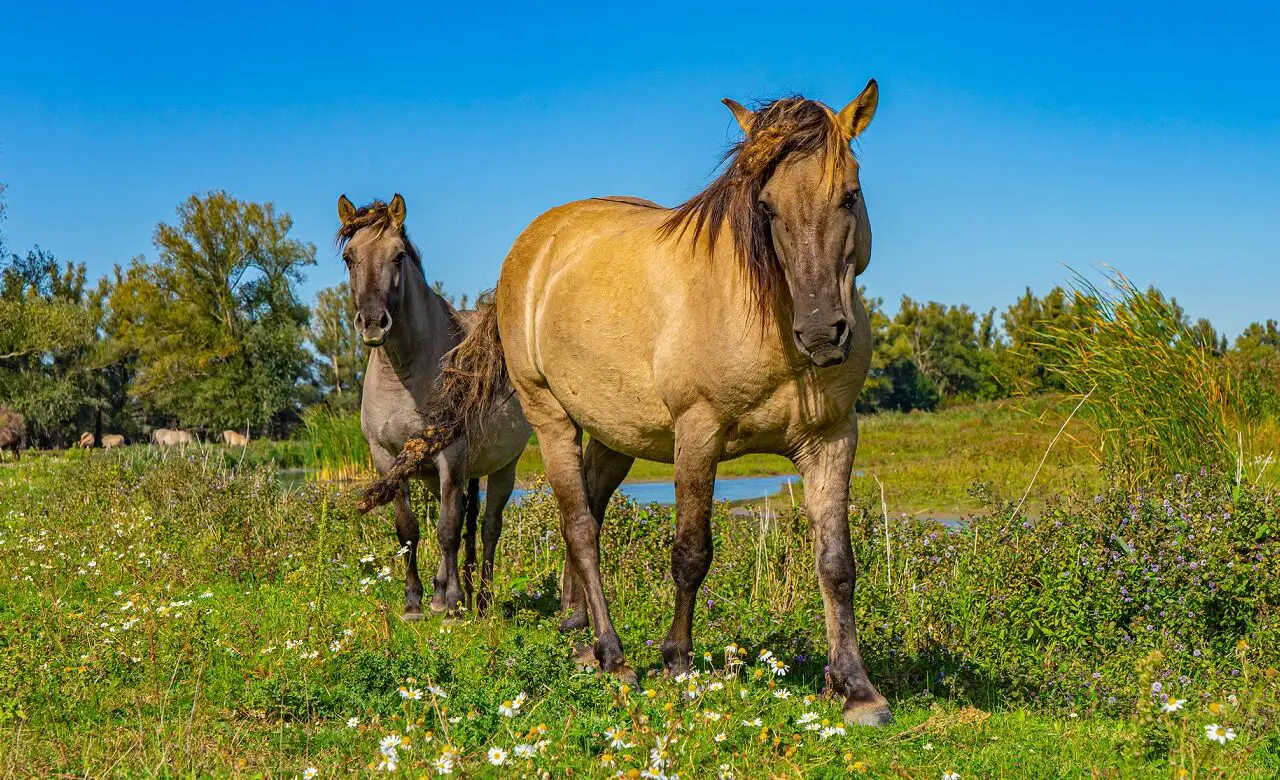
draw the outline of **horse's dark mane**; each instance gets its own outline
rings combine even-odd
[[[712,249],[720,237],[721,228],[727,222],[735,253],[747,273],[758,308],[763,314],[771,311],[779,291],[783,288],[783,271],[773,247],[769,221],[757,203],[761,191],[780,163],[790,156],[820,153],[826,156],[828,167],[840,161],[841,147],[847,148],[848,140],[838,127],[835,115],[823,104],[796,95],[764,103],[755,111],[750,131],[745,138],[729,149],[721,160],[722,172],[707,188],[676,208],[663,225],[661,235],[668,236],[692,228],[695,242],[705,232]]]
[[[362,229],[373,228],[381,232],[390,228],[393,222],[388,204],[380,200],[376,200],[357,209],[353,216],[339,227],[335,235],[335,243],[340,250]],[[400,235],[407,247],[406,251],[421,273],[425,276],[419,251],[409,237],[407,231],[401,226]]]

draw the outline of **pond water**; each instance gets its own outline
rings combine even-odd
[[[736,502],[763,498],[787,491],[787,482],[793,483],[794,487],[799,487],[800,481],[797,475],[775,475],[769,476],[716,479],[714,494],[714,500]],[[665,505],[675,505],[675,487],[673,482],[623,482],[618,491],[640,504],[655,503]],[[512,494],[512,501],[519,500],[528,491],[518,488]]]

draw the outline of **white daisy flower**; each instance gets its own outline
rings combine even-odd
[[[1236,736],[1234,729],[1221,726],[1215,723],[1206,725],[1205,730],[1206,736],[1209,740],[1218,742],[1220,745],[1224,745],[1229,741],[1234,740]]]

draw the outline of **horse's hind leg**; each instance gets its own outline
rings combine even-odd
[[[626,665],[620,641],[611,621],[599,571],[598,525],[590,509],[582,466],[581,431],[546,387],[522,388],[521,398],[527,417],[535,430],[540,444],[546,473],[559,505],[562,531],[575,575],[583,587],[591,621],[597,637],[595,656],[602,669],[626,680],[634,680],[634,672]]]
[[[593,438],[588,441],[585,450],[583,469],[590,509],[599,529],[603,528],[606,510],[613,494],[626,477],[634,461],[633,457],[615,451]],[[588,623],[588,611],[584,591],[576,579],[570,559],[566,556],[562,577],[562,607],[565,617],[559,626],[562,631],[570,631],[586,627]]]
[[[858,436],[851,420],[850,428],[819,442],[795,460],[804,481],[806,510],[814,540],[817,574],[823,600],[829,651],[828,680],[835,692],[844,697],[843,717],[847,724],[880,725],[891,721],[891,713],[886,700],[876,689],[869,679],[857,645],[853,608],[854,563],[848,523],[849,479]]]
[[[496,548],[501,535],[503,523],[503,512],[513,490],[516,476],[518,458],[508,465],[488,476],[486,490],[485,510],[482,528],[483,554],[479,592],[477,599],[477,608],[482,614],[488,607],[492,592],[492,581]]]
[[[465,503],[465,524],[463,534],[463,543],[465,559],[462,574],[462,584],[468,607],[472,606],[474,590],[473,586],[476,563],[476,539],[477,521],[480,509],[479,486],[479,478],[473,478],[468,481]]]

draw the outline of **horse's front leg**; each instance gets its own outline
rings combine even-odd
[[[440,510],[437,528],[437,535],[441,558],[440,566],[433,583],[434,589],[430,608],[437,613],[456,612],[464,603],[464,596],[459,577],[458,558],[465,507],[465,477],[466,453],[459,448],[450,448],[438,457]]]
[[[844,721],[850,724],[881,725],[890,721],[892,716],[886,700],[870,681],[858,648],[854,623],[853,590],[855,567],[850,538],[848,515],[850,474],[857,443],[856,422],[851,418],[848,425],[804,449],[803,455],[794,459],[804,481],[806,510],[814,540],[817,575],[823,599],[829,651],[829,684],[844,700]]]
[[[422,616],[422,601],[423,589],[418,570],[418,557],[420,537],[420,528],[418,519],[413,512],[410,500],[409,484],[406,484],[397,494],[394,501],[396,535],[405,559],[406,572],[405,587],[405,602],[403,620],[419,620]],[[370,442],[371,454],[379,474],[385,474],[390,467],[395,455]]]
[[[405,555],[406,575],[405,597],[406,601],[403,616],[404,620],[417,620],[422,618],[421,600],[424,593],[418,570],[418,550],[420,538],[419,523],[411,508],[409,497],[409,487],[407,483],[398,493],[394,502],[397,537]]]
[[[676,589],[673,621],[661,648],[667,673],[678,674],[689,671],[692,652],[692,629],[697,593],[710,567],[713,551],[710,520],[716,470],[723,446],[721,429],[709,416],[692,411],[681,416],[676,425],[675,456],[676,530],[671,556],[673,577]]]

